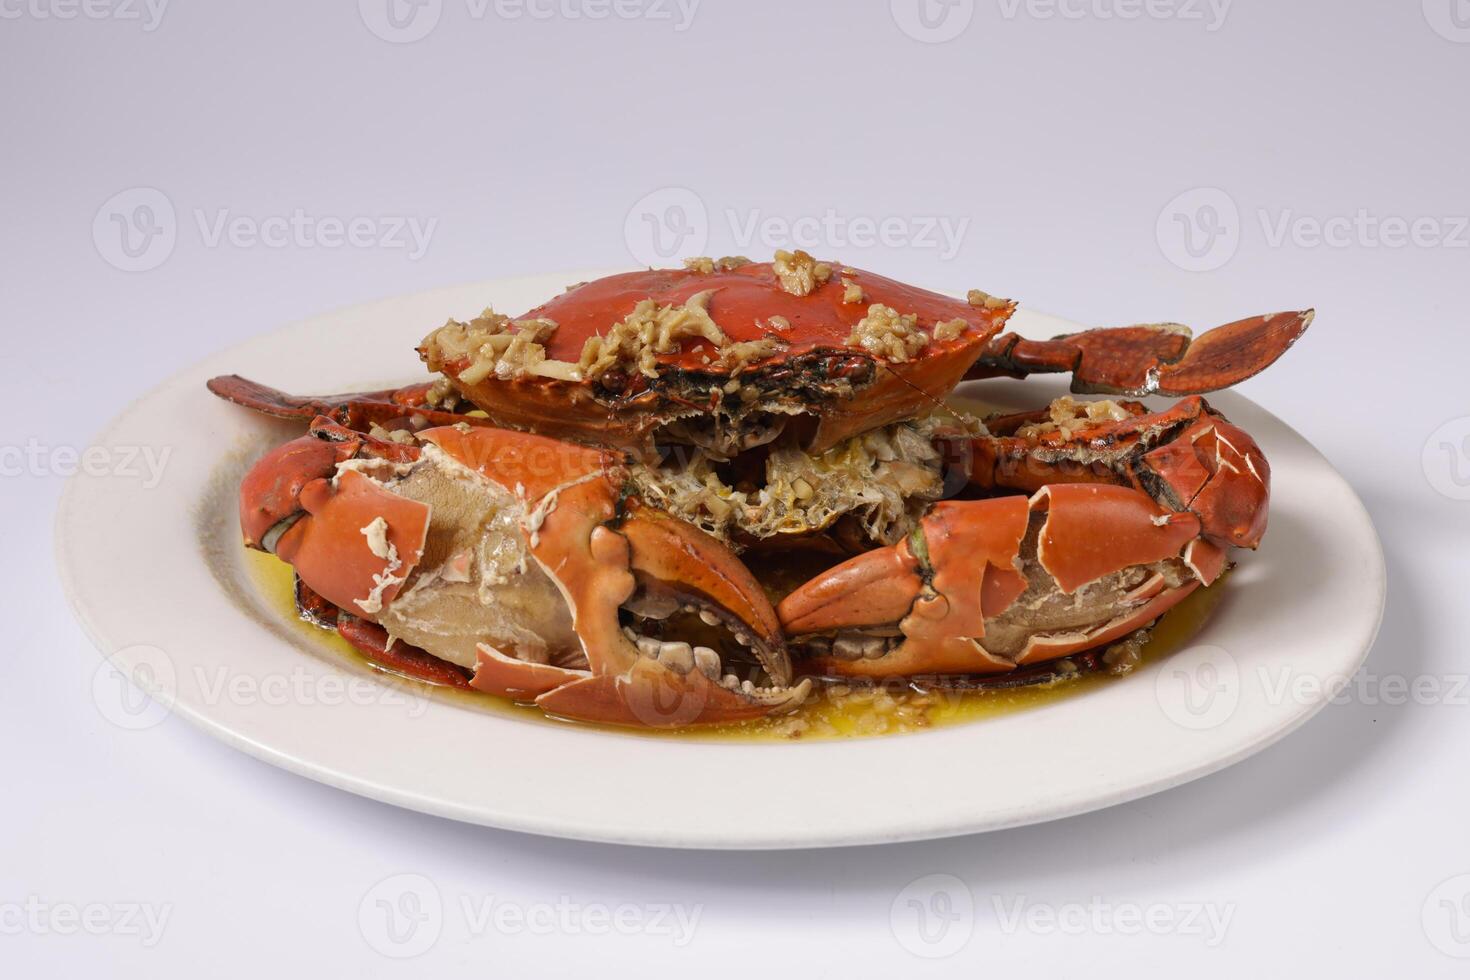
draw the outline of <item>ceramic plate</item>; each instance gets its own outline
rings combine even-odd
[[[214,374],[239,373],[294,392],[343,390],[421,379],[412,347],[428,327],[484,308],[527,309],[587,274],[569,273],[490,282],[386,300],[304,321],[210,358],[143,397],[110,425],[98,441],[116,451],[165,461],[156,478],[147,467],[72,479],[58,513],[57,544],[60,575],[84,629],[111,663],[98,671],[99,692],[115,669],[153,696],[154,707],[134,712],[119,701],[104,709],[130,726],[172,711],[243,751],[294,772],[378,800],[459,820],[541,834],[611,842],[699,848],[779,848],[877,843],[979,832],[1063,817],[1137,798],[1221,769],[1266,747],[1309,719],[1360,666],[1376,633],[1385,593],[1384,565],[1375,530],[1355,493],[1313,447],[1287,425],[1240,395],[1217,393],[1211,403],[1255,435],[1274,468],[1270,530],[1260,551],[1243,555],[1214,616],[1188,647],[1130,675],[1030,710],[911,734],[830,741],[750,742],[651,738],[542,721],[429,695],[329,653],[262,598],[246,570],[235,518],[234,483],[255,455],[301,430],[216,400],[203,385]],[[1034,406],[1065,391],[1061,382],[983,382],[991,403]],[[1044,338],[1077,326],[1022,310],[1012,323],[1021,333]]]

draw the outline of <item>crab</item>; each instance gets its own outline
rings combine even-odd
[[[948,677],[983,684],[1124,664],[1151,623],[1192,592],[1221,578],[1233,548],[1255,548],[1265,530],[1270,468],[1256,443],[1198,395],[1242,381],[1275,361],[1311,324],[1311,311],[1248,318],[1193,338],[1175,323],[1101,329],[1036,342],[1003,332],[1016,304],[974,289],[961,300],[795,252],[766,263],[706,259],[581,283],[514,320],[491,311],[431,331],[417,351],[438,380],[391,390],[299,398],[233,375],[211,380],[215,394],[263,413],[310,422],[308,435],[264,457],[241,485],[244,537],[295,566],[302,614],[340,631],[372,660],[430,679],[533,702],[551,715],[610,724],[657,727],[738,721],[793,709],[822,677]],[[1039,411],[978,421],[947,408],[945,398],[962,379],[1070,371],[1074,393],[1183,398],[1162,412],[1132,400],[1058,401]],[[821,556],[822,571],[791,590],[772,575],[797,553]]]

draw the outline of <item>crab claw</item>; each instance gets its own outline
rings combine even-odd
[[[748,569],[721,543],[697,528],[633,501],[615,531],[600,527],[598,549],[616,556],[632,574],[633,589],[619,608],[638,625],[621,628],[615,621],[602,624],[596,632],[636,655],[626,669],[591,674],[543,691],[534,700],[547,714],[608,724],[657,728],[741,721],[790,710],[802,702],[811,688],[809,679],[791,686],[792,671],[776,613]],[[680,637],[679,615],[688,624],[695,616],[706,627],[721,627],[735,640],[735,647],[694,646]],[[661,637],[642,635],[638,630],[652,627]],[[737,664],[733,658],[742,650],[751,655]],[[493,665],[492,671],[505,670],[504,662]],[[542,671],[542,684],[554,679]]]
[[[331,477],[340,463],[359,456],[404,461],[417,457],[416,447],[370,438],[319,416],[314,419],[306,435],[277,447],[260,458],[242,479],[239,496],[239,516],[245,544],[249,547],[274,553],[277,540],[304,513],[299,499],[304,488],[313,481]]]
[[[1143,627],[1223,570],[1224,552],[1200,537],[1200,520],[1192,514],[1166,511],[1145,493],[1128,487],[1080,483],[1046,486],[1033,495],[936,504],[906,541],[853,558],[800,587],[779,604],[778,613],[794,647],[806,657],[797,661],[800,672],[833,676],[880,677],[931,674],[999,674],[1103,646]]]
[[[430,506],[393,493],[356,470],[343,470],[333,480],[317,479],[302,488],[299,499],[304,515],[279,536],[274,554],[294,567],[299,578],[318,595],[342,609],[373,616],[394,599],[423,554],[429,524]]]
[[[743,646],[751,647],[764,669],[777,684],[788,684],[792,672],[778,618],[763,590],[748,568],[722,543],[692,525],[633,500],[618,530],[630,542],[630,562],[638,588],[650,598],[694,604],[707,615],[717,617]]]
[[[1066,483],[1098,483],[1132,487],[1147,494],[1169,510],[1190,513],[1200,520],[1202,536],[1220,547],[1256,548],[1266,530],[1269,499],[1270,467],[1258,444],[1247,432],[1225,419],[1200,396],[1190,396],[1161,412],[1149,412],[1138,402],[1079,402],[1063,397],[1044,410],[986,420],[991,434],[967,441],[970,481],[981,490],[1003,489],[1033,493],[1047,485]]]
[[[401,420],[412,420],[416,427],[450,425],[462,422],[474,425],[486,425],[488,420],[436,408],[428,402],[430,382],[414,384],[400,388],[319,396],[294,396],[238,375],[225,375],[212,378],[207,382],[208,389],[217,396],[238,405],[277,418],[306,421],[322,416],[351,430],[366,432],[374,425],[387,426]]]
[[[811,683],[791,684],[792,669],[775,612],[754,577],[727,547],[701,530],[647,506],[625,493],[626,473],[619,456],[532,435],[489,428],[428,430],[420,436],[447,456],[524,500],[529,553],[556,584],[567,604],[575,636],[584,656],[574,662],[535,662],[502,645],[479,642],[472,685],[479,690],[534,703],[550,714],[581,721],[639,727],[670,727],[738,721],[791,709],[805,698]]]
[[[615,531],[601,525],[593,532],[592,551],[602,573],[577,575],[568,592],[601,595],[604,616],[577,614],[578,631],[593,666],[583,669],[524,662],[490,645],[481,643],[472,687],[535,704],[548,714],[575,720],[632,727],[667,728],[743,721],[796,708],[811,690],[809,679],[791,686],[791,668],[774,611],[748,570],[719,542],[695,528],[635,503]],[[678,640],[646,636],[620,625],[620,613],[630,614],[641,627],[694,610],[706,626],[723,625],[756,659],[741,670],[765,674],[761,685],[725,670],[728,653]],[[655,624],[667,636],[678,636],[677,624],[666,631],[662,623]],[[583,611],[597,606],[595,600],[583,602]],[[619,599],[608,617],[606,602]]]
[[[1275,362],[1311,326],[1314,310],[1251,317],[1209,330],[1194,340],[1189,328],[1176,324],[1157,324],[1095,329],[1044,340],[1029,340],[1010,332],[994,338],[966,377],[971,378],[1002,376],[1023,377],[1035,373],[1072,373],[1072,391],[1080,393],[1181,396],[1223,389],[1250,378]]]
[[[277,538],[303,513],[299,502],[302,489],[313,481],[332,476],[338,463],[353,456],[356,447],[349,444],[327,442],[309,435],[288,442],[270,451],[255,464],[242,480],[239,496],[239,519],[247,547],[274,552]]]
[[[1203,415],[1172,440],[1143,455],[1142,464],[1168,485],[1174,509],[1190,511],[1200,519],[1204,536],[1219,544],[1251,549],[1258,547],[1267,527],[1270,475],[1270,466],[1255,440],[1245,431],[1212,413]]]

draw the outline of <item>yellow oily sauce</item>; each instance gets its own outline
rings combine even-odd
[[[833,682],[819,683],[808,701],[791,714],[734,724],[675,730],[639,730],[635,734],[664,738],[772,741],[839,739],[901,733],[983,720],[1071,698],[1109,683],[1131,683],[1128,677],[1099,672],[1016,688],[968,691],[941,690],[924,693],[896,681],[876,686]],[[366,660],[338,634],[302,621],[296,613],[291,566],[272,556],[247,549],[245,564],[264,601],[307,641],[325,652],[382,670]],[[1198,590],[1159,619],[1142,651],[1142,662],[1154,661],[1180,649],[1200,630],[1224,594],[1225,575],[1211,587]],[[573,724],[596,730],[603,727],[550,719],[534,706],[516,705],[489,695],[468,693],[415,682],[425,693],[462,705],[544,724]],[[635,730],[605,728],[625,734]]]

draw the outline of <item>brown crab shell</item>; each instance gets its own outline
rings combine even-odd
[[[806,450],[819,453],[853,434],[918,415],[939,404],[978,359],[1015,309],[1009,302],[980,306],[871,273],[833,264],[831,277],[802,296],[783,290],[771,263],[751,263],[717,271],[647,270],[610,276],[576,286],[518,319],[548,318],[558,325],[544,345],[547,359],[576,363],[588,338],[606,333],[645,300],[677,306],[709,290],[706,310],[731,343],[771,339],[782,345],[775,355],[731,369],[720,366],[718,349],[704,338],[686,338],[673,350],[656,356],[658,378],[645,378],[633,369],[616,377],[571,381],[534,376],[501,379],[492,375],[475,384],[461,384],[456,377],[470,365],[469,357],[442,360],[436,347],[427,343],[418,350],[428,366],[454,380],[463,397],[484,411],[496,425],[592,444],[641,451],[649,448],[655,429],[669,421],[715,411],[732,376],[780,398],[791,414],[808,414],[817,421],[802,438]],[[891,362],[847,341],[873,303],[890,307],[901,315],[916,315],[918,328],[931,335],[936,324],[963,318],[970,327],[948,341],[932,337],[911,361]],[[846,302],[846,280],[862,288],[862,301]]]

